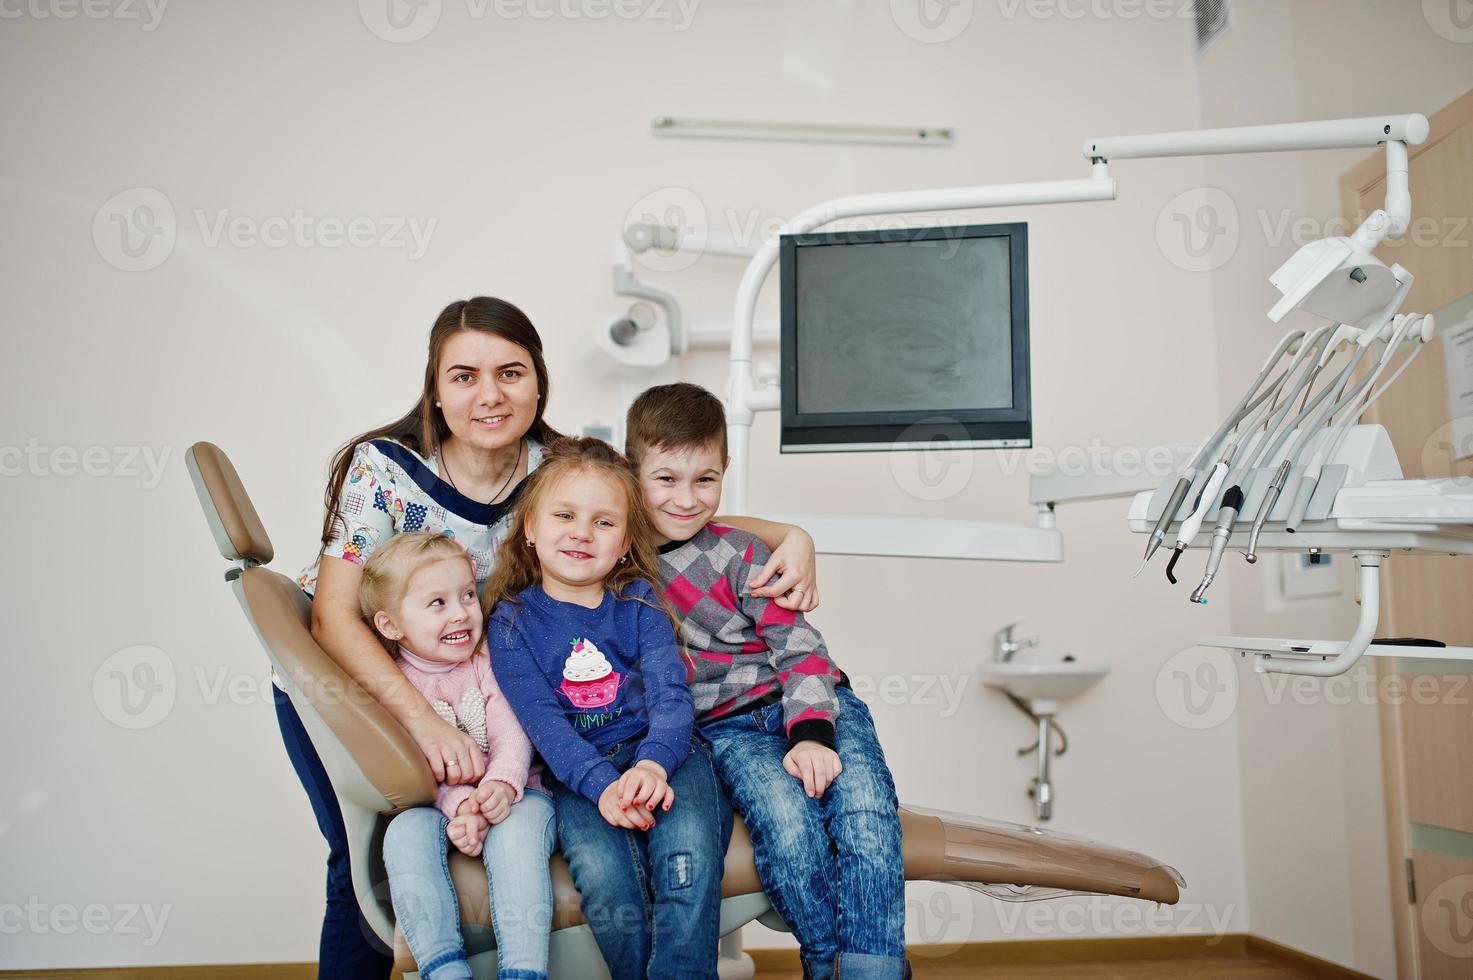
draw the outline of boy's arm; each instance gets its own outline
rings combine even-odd
[[[835,747],[835,723],[840,712],[835,690],[842,675],[829,657],[821,635],[806,620],[802,614],[782,607],[775,601],[756,595],[747,583],[769,558],[766,546],[758,539],[750,542],[726,568],[728,580],[754,630],[767,647],[769,662],[776,672],[782,691],[785,727],[790,746],[810,739],[831,748]]]
[[[735,517],[717,516],[716,522],[736,527],[758,537],[770,550],[753,582],[753,590],[763,597],[776,599],[784,608],[802,612],[811,612],[818,604],[815,545],[810,535],[802,527],[750,517]]]
[[[488,659],[477,661],[476,670],[480,689],[485,698],[486,733],[489,749],[487,772],[479,784],[483,786],[494,779],[511,785],[515,793],[513,802],[520,801],[529,773],[532,755],[532,747],[510,704],[496,682]]]
[[[493,619],[492,646],[494,653],[491,671],[525,731],[559,781],[596,804],[604,790],[619,778],[618,770],[572,727],[530,648],[514,625]]]
[[[687,680],[688,672],[668,616],[661,610],[646,603],[658,603],[658,597],[651,591],[641,596],[638,607],[640,673],[645,687],[646,710],[648,715],[648,732],[636,750],[636,761],[647,759],[661,765],[668,778],[673,776],[690,751],[694,719],[693,701]]]

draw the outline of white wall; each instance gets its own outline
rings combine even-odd
[[[1395,976],[1395,965],[1374,668],[1361,665],[1347,680],[1292,685],[1255,675],[1248,664],[1239,664],[1238,718],[1250,928],[1257,934],[1378,977]],[[1200,78],[1205,127],[1408,112],[1431,114],[1473,86],[1470,46],[1438,32],[1422,10],[1435,14],[1435,4],[1301,0],[1292,4],[1248,0],[1237,5],[1235,27],[1205,59]],[[1270,326],[1262,314],[1277,298],[1266,277],[1306,239],[1293,237],[1297,221],[1314,238],[1329,220],[1340,216],[1339,176],[1368,153],[1349,151],[1220,158],[1207,162],[1207,185],[1226,194],[1230,204],[1219,217],[1238,232],[1237,250],[1212,273],[1220,408],[1226,412],[1285,328]],[[1344,593],[1339,599],[1284,601],[1276,586],[1276,568],[1229,562],[1233,633],[1252,636],[1345,637],[1353,630],[1355,582],[1350,562],[1341,560]]]
[[[290,572],[311,558],[327,455],[345,438],[403,409],[415,393],[426,329],[445,301],[482,292],[518,301],[544,332],[554,381],[551,420],[566,427],[618,414],[622,380],[591,351],[590,329],[624,307],[609,294],[608,243],[643,198],[664,188],[689,188],[716,223],[786,215],[821,198],[869,190],[1086,176],[1079,145],[1091,134],[1197,128],[1204,118],[1187,19],[1064,16],[1058,8],[979,3],[956,39],[925,44],[903,31],[885,4],[704,1],[690,22],[470,17],[465,2],[446,0],[437,27],[417,43],[389,43],[369,32],[353,4],[168,5],[154,30],[135,20],[39,17],[62,9],[40,1],[0,27],[0,61],[11,97],[1,106],[0,191],[9,228],[0,243],[8,352],[0,371],[10,402],[0,446],[35,449],[24,474],[0,483],[11,519],[0,585],[12,627],[5,792],[0,797],[1,968],[305,960],[315,957],[324,847],[282,750],[264,685],[264,661],[227,590],[182,464],[189,443],[210,438],[233,455]],[[1247,878],[1238,715],[1208,730],[1191,730],[1156,683],[1169,657],[1228,625],[1227,602],[1193,609],[1155,576],[1129,580],[1138,549],[1115,502],[1060,509],[1069,560],[1053,567],[823,558],[820,627],[852,676],[910,678],[903,704],[876,699],[875,712],[905,801],[1030,823],[1028,724],[974,675],[994,629],[1019,618],[1048,652],[1109,659],[1113,674],[1062,714],[1072,748],[1057,764],[1056,828],[1149,852],[1176,865],[1188,879],[1183,906],[1147,923],[1134,903],[1073,901],[1012,910],[918,886],[914,938],[931,941],[1248,928],[1250,899],[1272,900]],[[1156,220],[1170,198],[1209,179],[1201,161],[1123,162],[1120,201],[984,215],[1031,222],[1035,435],[1041,448],[1148,446],[1204,433],[1222,400],[1208,365],[1223,342],[1223,291],[1176,266]],[[955,497],[931,505],[908,494],[887,457],[778,457],[771,417],[755,430],[755,510],[831,508],[1031,520],[1020,457],[984,453]],[[655,141],[645,131],[655,114],[947,125],[959,134],[949,150]],[[395,248],[211,244],[205,231],[224,213],[256,224],[279,215],[435,222],[424,257]],[[105,201],[132,188],[157,188],[177,215],[177,247],[157,268],[125,273]],[[143,730],[124,729],[114,653],[141,644],[177,689],[153,698]],[[725,312],[740,268],[715,258],[655,279],[682,291],[692,312]],[[112,446],[168,453],[160,482],[130,476]],[[67,448],[108,447],[109,475],[64,475]],[[691,356],[684,375],[719,388],[725,377],[720,357]],[[963,691],[958,711],[924,701],[931,678]],[[164,920],[160,931],[124,912],[140,905]],[[1287,102],[1248,114],[1294,118]],[[787,941],[754,927],[753,946]],[[94,931],[68,918],[90,907]]]

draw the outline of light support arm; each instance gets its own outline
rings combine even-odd
[[[1109,160],[1165,157],[1372,147],[1392,141],[1416,145],[1425,141],[1430,131],[1429,121],[1421,113],[1358,118],[1100,138],[1086,141],[1083,150],[1085,158]]]

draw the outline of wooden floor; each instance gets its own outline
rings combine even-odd
[[[973,963],[948,965],[943,962],[912,961],[913,973],[916,979],[955,980],[972,977],[981,980],[1152,980],[1170,978],[1204,978],[1208,980],[1294,980],[1319,977],[1327,974],[1248,954],[1242,957],[1123,960],[1096,963],[1080,962],[1033,964],[1011,964],[992,967]],[[802,980],[802,972],[765,972],[757,974],[757,980]]]

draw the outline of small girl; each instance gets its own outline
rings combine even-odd
[[[551,772],[559,841],[582,899],[584,913],[611,973],[615,978],[716,977],[720,887],[732,815],[713,772],[708,745],[693,734],[693,710],[684,655],[677,644],[671,617],[653,585],[659,572],[637,482],[620,454],[597,439],[564,439],[552,444],[524,490],[486,591],[496,678]]]
[[[552,897],[548,861],[555,844],[552,801],[530,769],[531,746],[497,686],[482,639],[483,616],[469,553],[450,537],[419,532],[399,533],[380,546],[364,567],[359,591],[360,609],[408,679],[444,719],[469,734],[489,755],[479,786],[439,784],[434,808],[418,807],[395,816],[385,836],[384,856],[395,913],[424,979],[471,978],[463,944],[458,903],[446,861],[447,842],[469,857],[482,856],[491,895],[499,978],[542,980],[547,976]]]

